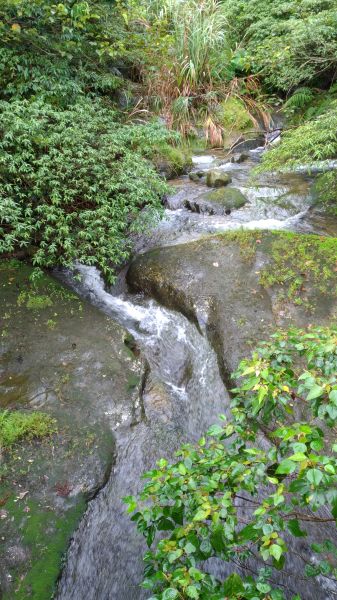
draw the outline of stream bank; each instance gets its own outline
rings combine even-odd
[[[70,537],[84,513],[88,502],[108,480],[115,457],[115,438],[113,431],[120,423],[131,419],[134,412],[142,370],[141,362],[132,355],[124,343],[126,332],[103,314],[47,275],[39,282],[37,291],[30,283],[31,268],[20,261],[2,261],[0,272],[1,302],[1,354],[0,409],[18,409],[26,411],[42,410],[56,419],[58,433],[42,441],[23,441],[0,455],[0,566],[1,596],[4,600],[21,599],[47,600],[52,595]]]

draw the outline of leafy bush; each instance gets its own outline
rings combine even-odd
[[[56,421],[45,413],[37,412],[30,413],[22,411],[7,411],[0,411],[0,449],[2,447],[7,448],[24,439],[42,438],[50,435],[56,431]]]
[[[113,97],[114,90],[125,83],[114,68],[116,60],[123,55],[124,22],[119,12],[114,9],[109,1],[101,0],[67,0],[57,4],[50,0],[4,0],[0,7],[0,71],[2,84],[0,97],[4,99],[39,97],[58,105],[63,106],[75,101],[77,97],[86,94],[105,94]]]
[[[288,551],[287,538],[305,538],[307,526],[321,528],[323,519],[316,511],[325,506],[324,519],[335,531],[337,515],[337,448],[334,432],[337,420],[337,329],[312,328],[307,331],[297,330],[276,333],[269,342],[260,345],[250,359],[242,361],[235,375],[239,384],[233,391],[231,418],[222,425],[214,425],[197,445],[184,445],[177,453],[178,461],[171,465],[164,458],[157,462],[157,468],[143,475],[148,480],[139,498],[129,497],[124,499],[139,531],[146,537],[150,549],[145,556],[145,577],[143,586],[151,592],[151,600],[184,599],[260,599],[283,600],[285,596],[283,590],[273,588],[273,571],[284,567]],[[303,561],[304,571],[298,577],[319,577],[323,574],[335,581],[337,574],[335,559],[337,548],[331,540],[313,545]],[[227,579],[221,580],[210,574],[205,561],[213,557],[222,560],[233,572]],[[250,573],[256,564],[255,555],[267,564],[264,569],[255,568],[255,575],[241,578],[234,567],[239,564],[244,570],[248,563]],[[262,430],[268,442],[260,445]]]
[[[326,110],[319,116],[305,122],[299,126],[283,133],[281,144],[270,150],[263,157],[262,164],[256,172],[279,170],[284,171],[305,165],[310,169],[316,167],[324,168],[325,161],[337,158],[337,100],[330,102]],[[324,203],[330,203],[335,211],[337,210],[336,203],[337,199],[336,190],[337,175],[336,171],[332,171],[319,177],[317,189],[320,193],[320,200]]]
[[[288,0],[281,2],[270,0],[249,0],[223,0],[232,34],[231,43],[243,43],[246,54],[245,59],[252,71],[261,73],[265,82],[277,89],[287,91],[304,83],[317,84],[321,81],[333,79],[337,63],[336,6],[334,0]]]
[[[70,265],[74,260],[99,266],[109,279],[113,276],[113,264],[118,264],[128,256],[129,247],[126,237],[128,232],[143,225],[141,210],[146,206],[149,214],[156,215],[160,210],[160,198],[167,189],[144,156],[151,157],[152,147],[168,140],[169,134],[162,128],[155,125],[124,126],[118,123],[113,112],[105,108],[101,102],[83,101],[65,110],[60,110],[40,101],[30,101],[0,102],[1,155],[0,160],[0,253],[8,253],[20,248],[34,247],[33,261],[36,266]]]
[[[218,0],[206,0],[201,3],[195,0],[182,1],[178,0],[164,0],[160,1],[134,3],[130,14],[130,23],[133,27],[130,42],[131,47],[138,44],[143,62],[140,66],[145,89],[145,100],[149,109],[160,110],[169,126],[177,129],[184,135],[196,135],[196,124],[202,123],[206,136],[213,145],[221,144],[223,136],[222,114],[218,114],[219,104],[230,96],[242,99],[244,109],[250,114],[262,110],[264,104],[260,100],[260,87],[254,78],[246,78],[247,72],[240,51],[231,47],[229,43],[229,32],[226,5]],[[239,79],[236,72],[239,63]]]

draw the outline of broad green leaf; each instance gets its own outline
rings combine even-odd
[[[324,387],[314,384],[311,388],[307,396],[307,401],[309,401],[317,398],[324,394]]]
[[[317,469],[309,469],[306,473],[306,477],[311,484],[317,487],[323,479],[323,475],[321,471]]]
[[[173,600],[179,597],[179,593],[176,589],[172,588],[169,588],[165,590],[162,595],[162,600]]]
[[[304,537],[308,535],[305,531],[301,530],[300,525],[297,519],[292,519],[288,521],[287,522],[287,527],[292,534],[296,537]]]
[[[282,555],[283,551],[281,547],[277,544],[272,544],[269,549],[269,552],[272,557],[275,558],[276,561],[279,561]]]
[[[224,583],[223,590],[224,595],[229,597],[230,598],[237,596],[241,593],[244,592],[244,588],[243,583],[241,578],[238,574],[234,573],[233,573],[226,579]]]
[[[275,472],[277,474],[282,474],[286,475],[290,474],[296,470],[296,466],[293,461],[288,459],[284,459],[279,465]]]
[[[195,586],[191,585],[190,585],[186,588],[186,592],[188,597],[193,599],[197,599],[199,598],[199,594],[197,589]]]

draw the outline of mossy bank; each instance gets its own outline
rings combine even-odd
[[[141,367],[124,343],[125,333],[120,327],[48,276],[43,276],[35,285],[29,280],[33,269],[18,261],[3,261],[0,269],[1,305],[1,356],[0,409],[2,417],[0,463],[0,564],[1,596],[6,600],[46,600],[51,597],[70,538],[84,511],[87,503],[105,483],[110,472],[115,452],[114,431],[125,416],[131,419]]]

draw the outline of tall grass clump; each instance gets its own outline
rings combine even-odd
[[[200,3],[196,0],[156,0],[147,4],[142,13],[141,23],[148,36],[155,32],[160,42],[156,41],[149,51],[148,58],[151,66],[145,64],[144,75],[146,103],[150,109],[161,112],[168,126],[178,129],[185,137],[196,132],[196,128],[203,127],[207,138],[212,145],[221,145],[225,128],[222,122],[222,106],[232,95],[242,100],[247,114],[252,116],[251,120],[255,124],[253,113],[258,112],[261,106],[256,100],[260,87],[256,77],[237,77],[233,71],[237,49],[231,47],[228,22],[224,4],[218,0],[204,0]]]

